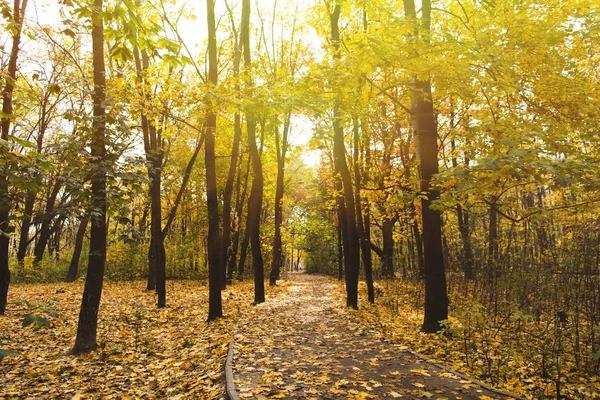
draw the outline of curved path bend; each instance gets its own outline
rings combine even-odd
[[[290,278],[287,289],[275,298],[257,306],[241,320],[234,337],[232,369],[236,393],[242,399],[394,399],[504,399],[511,398],[488,389],[436,366],[407,351],[406,347],[390,341],[379,333],[354,321],[340,302],[331,296],[336,290],[336,283],[326,277],[296,274]]]

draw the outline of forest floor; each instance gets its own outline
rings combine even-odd
[[[408,351],[406,346],[390,341],[379,332],[353,317],[350,311],[344,307],[345,302],[337,282],[327,277],[302,274],[290,274],[286,283],[287,290],[279,295],[278,301],[260,304],[241,317],[234,339],[234,359],[233,366],[234,382],[241,398],[264,399],[280,398],[301,399],[376,399],[395,398],[416,399],[421,398],[444,399],[504,399],[509,397],[484,388],[473,382],[430,363]]]
[[[198,281],[167,281],[167,308],[157,309],[155,292],[145,290],[146,283],[142,281],[126,282],[105,282],[99,314],[98,337],[99,350],[75,357],[68,355],[74,343],[83,287],[83,281],[72,283],[13,285],[9,290],[9,302],[5,316],[0,317],[0,399],[165,399],[225,399],[224,380],[222,369],[237,316],[242,309],[248,308],[252,301],[253,287],[251,282],[236,282],[234,287],[223,291],[223,307],[226,317],[207,324],[207,287]],[[23,327],[22,322],[27,314],[42,318],[41,323]],[[268,288],[267,296],[274,298],[279,288]],[[2,357],[2,351],[12,351],[11,356]]]

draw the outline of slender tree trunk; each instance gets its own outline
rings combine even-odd
[[[13,16],[15,30],[12,39],[12,47],[8,67],[6,73],[6,80],[2,92],[2,110],[3,116],[0,120],[1,134],[1,139],[8,143],[8,137],[10,129],[10,120],[13,109],[12,104],[14,87],[17,77],[17,61],[19,50],[20,41],[27,0],[19,1],[15,0]],[[10,211],[9,185],[6,167],[0,167],[0,315],[4,315],[6,306],[9,286],[11,276],[9,268],[9,236],[11,229],[9,217]],[[0,147],[0,151],[4,152],[9,150]]]
[[[282,248],[281,227],[283,220],[283,207],[284,185],[285,161],[287,153],[288,141],[288,137],[291,119],[291,112],[288,112],[284,125],[283,133],[281,139],[278,132],[275,133],[277,158],[277,173],[276,184],[275,207],[275,224],[272,254],[272,259],[270,275],[270,286],[276,285],[276,281],[280,278],[280,274],[282,261]]]
[[[239,268],[236,268],[237,264],[237,256],[240,240],[240,236],[242,232],[242,220],[244,205],[246,202],[246,196],[248,184],[250,168],[250,161],[248,158],[244,180],[243,190],[240,194],[241,176],[241,159],[240,162],[240,170],[238,175],[238,179],[236,193],[236,229],[234,235],[231,256],[228,262],[228,278],[232,283],[233,279],[234,271],[238,272],[237,277],[240,281],[243,277],[243,265],[245,262],[247,247],[248,243],[246,239],[247,237],[247,229],[244,229],[244,240],[246,244],[246,250],[245,248],[240,256],[240,261]],[[242,260],[242,255],[243,253],[243,263]]]
[[[47,200],[45,208],[39,236],[37,243],[34,250],[34,257],[35,255],[34,263],[38,263],[42,260],[44,253],[51,235],[51,224],[53,216],[56,199],[62,186],[61,180],[58,176]]]
[[[359,154],[360,150],[359,141],[359,130],[358,121],[354,120],[354,149],[353,156],[355,179],[355,197],[357,221],[357,232],[360,243],[362,259],[365,272],[365,277],[367,285],[368,299],[369,302],[374,303],[374,288],[372,268],[372,260],[370,242],[370,237],[366,237],[363,215],[362,202],[360,190],[362,186],[361,175],[361,168],[359,164]]]
[[[88,223],[88,218],[84,216],[81,218],[79,226],[77,231],[73,254],[71,260],[68,272],[66,279],[67,282],[72,282],[77,279],[80,256],[82,251],[84,238]]]
[[[31,226],[33,213],[33,209],[35,204],[36,194],[33,192],[28,192],[26,196],[24,207],[24,212],[25,218],[22,223],[20,234],[19,245],[18,247],[17,258],[20,264],[22,264],[26,255],[29,242],[29,233]]]
[[[223,220],[222,237],[220,253],[220,268],[222,276],[222,290],[228,284],[232,284],[233,272],[231,266],[236,264],[229,262],[231,255],[230,249],[231,245],[231,206],[234,182],[237,169],[242,132],[241,114],[238,110],[234,116],[234,135],[229,169],[223,197]],[[234,53],[233,74],[236,81],[235,89],[240,93],[241,87],[237,81],[240,69],[242,50],[242,41],[234,27],[233,16],[230,9],[230,16],[235,36],[235,46]]]
[[[341,281],[344,275],[344,269],[343,265],[344,261],[343,253],[342,232],[341,213],[338,209],[337,214],[337,238],[338,260],[338,280]]]
[[[250,239],[252,255],[252,262],[254,274],[255,294],[254,299],[255,303],[261,303],[265,301],[264,286],[264,269],[260,237],[260,221],[263,199],[263,179],[262,164],[256,141],[256,117],[249,111],[246,117],[247,127],[249,156],[252,163],[253,176],[248,211],[248,216],[247,229]],[[243,0],[242,6],[241,40],[244,47],[243,55],[246,72],[246,85],[252,88],[252,81],[249,76],[251,65],[249,38],[250,12],[250,0]]]
[[[209,303],[208,322],[222,317],[221,274],[219,259],[219,253],[221,248],[220,237],[219,216],[217,192],[215,146],[215,136],[217,120],[216,110],[207,98],[208,111],[206,119],[205,149],[206,182],[207,196],[207,205],[209,225],[208,230],[209,290]],[[217,83],[217,54],[216,31],[214,7],[214,0],[207,0],[208,38],[209,68],[209,81],[214,87]]]
[[[385,216],[382,227],[383,245],[383,273],[385,277],[392,278],[395,276],[394,265],[394,241],[393,237],[394,221],[392,218],[386,217]]]
[[[247,258],[247,252],[250,241],[250,237],[249,232],[247,226],[244,232],[244,236],[241,249],[239,262],[238,267],[238,280],[242,280],[244,275],[246,258]]]
[[[106,186],[106,135],[105,131],[106,115],[105,105],[106,99],[106,82],[105,73],[103,24],[101,15],[103,8],[103,0],[95,0],[92,12],[92,22],[93,26],[92,37],[94,90],[93,97],[93,112],[94,118],[91,145],[92,198],[91,207],[91,231],[89,260],[75,343],[72,353],[76,354],[96,350],[97,321],[105,268],[107,231],[106,216],[107,205]]]
[[[496,199],[494,198],[491,203],[489,214],[488,248],[488,284],[492,284],[495,280],[497,276],[498,262],[498,215],[495,206]]]
[[[341,102],[336,98],[333,113],[334,145],[334,161],[337,169],[341,176],[344,196],[346,220],[348,235],[348,259],[346,265],[346,276],[347,306],[358,309],[358,286],[360,255],[360,247],[357,229],[354,197],[351,177],[346,158],[346,149],[344,141],[344,135],[341,117]],[[334,57],[339,59],[339,49],[340,43],[338,22],[341,10],[341,6],[337,3],[330,14],[331,28],[331,39],[334,45]]]

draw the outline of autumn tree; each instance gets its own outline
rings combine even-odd
[[[27,0],[14,0],[12,17],[12,44],[8,66],[2,89],[2,114],[0,119],[1,137],[3,142],[0,146],[0,160],[4,165],[0,170],[0,315],[5,314],[8,292],[11,276],[9,268],[9,244],[11,231],[10,218],[9,174],[8,168],[9,150],[5,145],[9,142],[10,126],[13,115],[13,93],[17,78],[17,72],[20,41],[24,22]]]
[[[221,248],[221,243],[217,191],[215,164],[215,135],[217,119],[215,107],[208,95],[206,101],[208,110],[205,125],[205,157],[208,222],[208,251],[209,273],[209,304],[208,321],[213,320],[222,316],[221,292],[222,270],[219,259]],[[214,89],[217,83],[217,57],[216,30],[213,0],[207,0],[207,22],[209,43],[208,47],[209,63],[209,80]]]
[[[263,179],[262,162],[257,145],[256,136],[256,110],[248,109],[246,113],[246,124],[248,139],[248,150],[253,172],[251,189],[248,205],[248,214],[246,227],[251,245],[255,290],[254,303],[261,303],[265,301],[264,286],[264,267],[260,237],[260,219],[263,200],[263,187],[264,183]],[[252,88],[251,65],[250,32],[250,15],[251,9],[249,0],[243,0],[242,5],[242,17],[240,29],[240,39],[244,47],[243,54],[245,70],[245,84],[247,88]]]
[[[106,84],[104,50],[104,37],[102,16],[103,8],[103,0],[95,0],[91,9],[92,19],[93,77],[94,82],[93,103],[93,130],[90,144],[92,160],[91,164],[92,198],[90,215],[91,223],[89,260],[78,324],[76,340],[72,353],[76,354],[91,351],[97,348],[96,338],[98,313],[103,283],[106,258],[107,234],[106,214],[107,206],[106,181],[107,168],[106,159]]]

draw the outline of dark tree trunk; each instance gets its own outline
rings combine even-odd
[[[209,224],[208,231],[209,291],[209,303],[208,322],[222,317],[221,278],[219,259],[219,253],[221,249],[216,174],[215,137],[217,118],[216,111],[207,98],[208,113],[206,117],[205,150],[206,183],[207,195],[207,208]],[[216,31],[214,7],[214,0],[207,0],[208,37],[209,69],[209,81],[214,87],[217,83],[217,54]]]
[[[344,261],[343,253],[342,232],[341,213],[338,209],[337,216],[337,239],[338,261],[338,280],[341,281],[344,275],[344,269],[343,265]]]
[[[498,274],[498,214],[496,210],[496,199],[494,198],[491,203],[490,207],[489,216],[488,247],[488,272],[487,277],[489,285],[495,280]]]
[[[460,234],[463,247],[463,263],[462,263],[465,276],[465,279],[470,280],[475,279],[474,270],[474,260],[471,243],[469,223],[469,215],[468,211],[464,210],[460,204],[458,204],[457,209],[458,227]]]
[[[159,149],[158,152],[153,152],[151,156],[152,161],[149,163],[153,167],[150,174],[151,180],[150,188],[151,200],[151,246],[153,247],[152,254],[154,257],[156,268],[156,291],[158,295],[158,302],[157,306],[161,308],[166,306],[166,275],[165,270],[166,258],[164,244],[164,238],[162,232],[162,218],[161,195],[161,177],[162,153]]]
[[[394,265],[394,240],[393,238],[394,220],[385,216],[382,227],[383,245],[383,275],[389,278],[393,278],[395,276]]]
[[[82,217],[77,231],[73,254],[71,260],[68,272],[66,279],[67,282],[72,282],[77,279],[79,262],[83,246],[83,242],[88,223],[88,217]]]
[[[236,173],[240,147],[241,143],[242,129],[241,115],[239,111],[234,114],[234,134],[230,164],[227,179],[223,196],[223,220],[222,237],[220,253],[220,268],[222,276],[222,290],[228,284],[232,284],[233,274],[233,267],[236,263],[231,263],[230,259],[232,255],[230,250],[231,244],[231,214],[232,210],[231,207],[234,182]],[[234,78],[238,79],[240,69],[242,49],[242,42],[234,28],[235,40],[233,71]],[[236,79],[235,89],[240,93],[241,87]],[[233,17],[230,12],[233,27]],[[238,192],[239,190],[239,177],[238,179]]]
[[[360,255],[360,247],[357,229],[354,197],[351,177],[346,158],[346,149],[344,141],[344,135],[341,118],[341,102],[336,98],[333,113],[334,145],[334,160],[336,167],[340,174],[342,182],[345,206],[346,221],[348,236],[347,246],[348,250],[348,258],[346,264],[346,276],[347,306],[358,309],[358,286]],[[340,43],[338,22],[341,10],[341,6],[337,3],[330,14],[331,28],[331,38],[335,50],[334,57],[339,59],[339,49]]]
[[[156,290],[158,297],[157,306],[161,308],[166,306],[166,257],[164,245],[164,238],[165,232],[162,227],[162,220],[161,187],[163,156],[162,130],[156,127],[156,119],[149,119],[143,110],[141,116],[141,122],[148,173],[150,181],[150,234],[151,238],[148,253],[148,275],[147,290]],[[146,74],[149,68],[149,57],[145,49],[141,51],[141,61],[139,51],[135,47],[134,54],[138,81],[142,84],[147,85]],[[178,205],[190,172],[193,165],[193,161],[186,169],[182,186],[179,192],[166,229],[168,231]],[[145,87],[140,91],[143,98],[150,103],[151,95]],[[198,145],[192,159],[196,157],[199,150]]]
[[[420,279],[425,279],[425,259],[423,249],[423,243],[421,234],[419,229],[419,225],[417,221],[413,219],[413,223],[412,221],[411,226],[414,238],[414,243],[416,248],[418,275]],[[414,205],[411,205],[412,215],[415,215]]]
[[[105,107],[106,95],[105,90],[106,86],[104,52],[104,43],[103,24],[101,14],[103,7],[103,0],[95,0],[92,12],[92,22],[93,26],[92,35],[94,89],[93,98],[93,112],[94,118],[91,145],[91,163],[92,185],[90,252],[82,303],[79,316],[76,340],[72,353],[76,354],[96,350],[97,321],[105,268],[107,231],[106,216],[107,205],[106,186],[106,141],[105,132],[106,112]]]
[[[262,252],[260,240],[260,221],[263,199],[263,179],[262,164],[256,141],[256,120],[254,115],[249,111],[246,118],[247,120],[248,148],[249,154],[252,164],[253,176],[248,211],[247,229],[250,239],[254,277],[255,290],[254,303],[261,303],[265,301],[264,286],[264,270]],[[243,53],[246,72],[246,85],[252,88],[252,81],[249,75],[251,66],[249,38],[250,4],[250,0],[243,0],[242,5],[241,40],[244,49]]]
[[[431,208],[431,204],[439,198],[439,191],[431,186],[431,179],[439,172],[438,157],[437,124],[434,112],[431,90],[431,84],[429,79],[415,78],[411,99],[412,120],[421,172],[420,188],[423,196],[422,203],[423,237],[425,270],[425,313],[422,331],[428,333],[438,332],[441,328],[440,321],[448,319],[448,301],[442,243],[440,211]],[[422,0],[420,27],[425,31],[423,40],[428,44],[428,36],[430,29],[431,7],[431,0]],[[414,0],[404,0],[406,17],[412,21],[417,21]],[[419,29],[415,29],[415,35],[418,35]]]
[[[244,236],[241,249],[239,262],[238,267],[238,280],[242,280],[245,270],[245,264],[247,256],[247,252],[250,241],[250,237],[249,232],[247,226],[244,232]]]
[[[44,212],[38,240],[34,250],[34,257],[35,255],[34,263],[37,263],[42,260],[46,248],[51,235],[51,225],[54,214],[54,209],[57,196],[62,186],[61,180],[57,177],[56,181],[47,200]]]
[[[360,191],[362,186],[361,175],[361,168],[359,164],[359,154],[360,150],[359,143],[359,129],[358,122],[354,120],[354,151],[353,155],[355,179],[355,197],[357,221],[357,232],[360,243],[363,265],[365,272],[365,277],[367,285],[368,299],[369,302],[374,303],[374,288],[372,268],[372,260],[370,244],[370,236],[366,237],[365,227],[363,217],[362,201]]]
[[[247,161],[243,190],[240,194],[241,184],[241,159],[240,161],[240,170],[238,176],[236,195],[236,228],[233,239],[231,255],[228,262],[228,279],[232,284],[234,272],[238,271],[237,279],[241,280],[243,276],[243,266],[245,260],[248,242],[246,233],[247,229],[244,230],[244,240],[246,248],[243,251],[243,262],[242,259],[242,255],[240,255],[240,268],[236,268],[237,256],[240,240],[240,236],[242,232],[242,218],[244,206],[246,202],[246,196],[248,184],[250,168],[250,160]]]
[[[284,185],[285,162],[288,144],[288,139],[291,117],[291,112],[288,112],[284,125],[283,133],[280,139],[279,132],[275,132],[277,159],[277,174],[276,183],[275,208],[275,224],[272,254],[272,259],[269,284],[272,286],[276,285],[276,281],[280,278],[280,274],[282,262],[282,248],[281,227],[283,220],[283,207]]]
[[[22,223],[20,234],[19,245],[18,247],[17,258],[20,264],[22,264],[26,255],[29,242],[29,232],[31,225],[36,196],[34,192],[29,192],[26,196],[24,207],[24,212],[25,218]]]
[[[2,99],[3,103],[2,108],[3,117],[0,121],[1,129],[1,138],[7,143],[10,127],[10,119],[13,109],[12,104],[14,87],[17,77],[17,62],[20,40],[27,0],[20,1],[15,0],[13,18],[15,30],[13,35],[11,52],[8,67],[6,73],[6,79],[2,93]],[[9,236],[11,228],[9,219],[10,213],[9,185],[6,167],[0,167],[0,315],[4,315],[6,306],[11,274],[9,268]],[[0,148],[0,152],[8,151],[8,149]]]
[[[51,256],[53,255],[56,261],[60,260],[61,246],[61,241],[62,233],[66,216],[60,216],[53,225],[52,232],[51,240],[49,244],[49,253]]]

